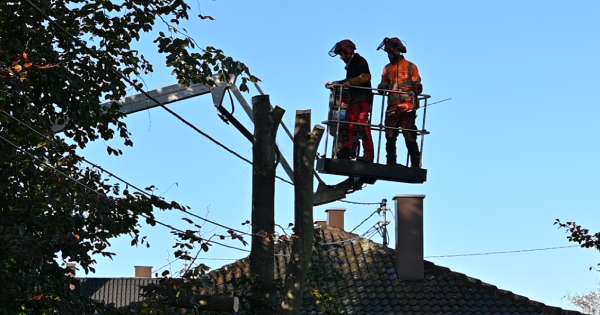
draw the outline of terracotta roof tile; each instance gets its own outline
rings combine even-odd
[[[399,280],[394,261],[395,257],[394,250],[339,229],[326,226],[315,231],[317,242],[328,245],[317,245],[313,257],[319,265],[319,273],[322,281],[318,285],[320,292],[331,295],[342,311],[348,314],[420,314],[459,315],[476,314],[573,315],[581,313],[548,306],[459,273],[450,270],[427,261],[424,262],[425,272],[424,280],[412,281]],[[88,292],[96,299],[122,306],[139,300],[139,286],[158,279],[95,279],[86,281],[93,288]],[[232,293],[236,288],[236,283],[249,275],[249,262],[247,258],[210,272],[209,276],[216,285],[210,290],[223,294]],[[280,251],[275,258],[275,279],[285,278],[288,251]],[[303,314],[318,314],[318,308],[310,295],[305,293]]]

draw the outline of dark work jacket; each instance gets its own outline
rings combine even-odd
[[[356,77],[364,73],[370,74],[369,66],[365,58],[364,58],[357,53],[355,53],[349,63],[345,66],[346,72],[346,80]],[[372,101],[373,95],[371,90],[357,89],[350,88],[348,93],[352,103],[359,102],[368,101]],[[360,85],[371,88],[371,82],[369,81],[368,83]]]

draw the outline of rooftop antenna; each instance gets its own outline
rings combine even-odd
[[[383,198],[381,202],[378,209],[377,208],[377,213],[381,216],[383,216],[383,220],[378,222],[377,225],[377,229],[382,237],[383,241],[383,246],[388,247],[389,242],[389,238],[387,228],[388,224],[389,226],[390,221],[387,220],[387,212],[392,210],[391,209],[387,207],[387,199]]]

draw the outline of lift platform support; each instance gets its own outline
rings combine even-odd
[[[339,200],[345,198],[347,194],[362,189],[364,184],[373,184],[377,179],[384,180],[400,181],[410,183],[423,183],[426,178],[426,170],[410,168],[400,165],[392,167],[378,164],[359,161],[341,160],[334,158],[327,158],[327,152],[317,159],[317,171],[324,173],[350,176],[336,185],[327,185],[316,172],[314,173],[319,182],[317,190],[314,194],[314,205],[319,205]],[[246,100],[235,84],[235,77],[226,82],[214,77],[215,85],[211,87],[201,84],[192,84],[188,86],[177,84],[149,91],[148,94],[163,105],[169,104],[210,93],[214,104],[223,119],[238,129],[249,141],[253,141],[253,134],[228,111],[222,105],[225,93],[230,92],[236,99],[250,119],[254,121],[251,106]],[[120,111],[126,114],[130,114],[160,106],[155,101],[151,100],[141,93],[116,101],[120,106]],[[293,169],[287,160],[277,147],[280,164],[289,178],[289,182],[293,183]],[[293,140],[292,134],[288,127],[282,122],[282,127],[289,138]],[[326,121],[328,128],[335,122],[339,131],[339,125],[347,122],[341,121]],[[58,124],[53,127],[55,133],[61,132],[64,128],[64,124]],[[372,125],[372,128],[380,130],[380,139],[383,127],[381,120],[379,125]],[[108,102],[101,104],[107,108],[111,107],[113,102]],[[255,83],[256,89],[263,95],[261,88]]]
[[[213,99],[213,103],[225,120],[230,122],[247,138],[251,141],[252,133],[245,128],[233,115],[223,108],[222,103],[227,90],[231,91],[238,101],[250,119],[253,121],[252,107],[245,99],[235,84],[235,78],[231,78],[229,82],[225,82],[214,77],[215,86],[211,87],[201,84],[193,84],[186,86],[180,84],[176,84],[153,90],[147,93],[163,105],[169,104],[210,93]],[[126,114],[130,114],[145,110],[149,110],[160,105],[149,99],[144,94],[137,94],[135,95],[126,97],[117,102],[120,106],[120,111]],[[281,154],[281,164],[289,178],[293,183],[293,171],[288,161]],[[57,125],[53,127],[54,133],[64,130],[64,125]],[[107,108],[111,107],[113,102],[106,102],[101,105]],[[289,132],[286,126],[286,131]]]

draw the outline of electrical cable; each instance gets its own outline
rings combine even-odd
[[[363,205],[379,205],[382,203],[380,202],[359,202],[347,200],[339,200],[337,201],[350,204]]]
[[[530,252],[543,251],[561,249],[569,248],[580,247],[579,245],[569,245],[565,246],[547,247],[543,248],[525,249],[514,250],[502,251],[486,252],[472,253],[458,254],[442,255],[426,256],[423,258],[446,258],[459,257],[480,256],[495,255],[504,254],[521,253]]]
[[[209,257],[201,258],[203,257],[198,257],[197,260],[201,260],[224,261],[235,261],[239,259],[233,258],[221,258]],[[180,258],[175,258],[164,265],[156,269],[155,268],[155,272],[162,270],[172,264],[178,260],[180,260]]]
[[[231,110],[230,114],[233,115],[235,112],[235,108],[233,99],[230,89],[226,89],[227,92],[230,100]]]
[[[62,171],[53,166],[40,158],[29,152],[20,148],[14,143],[8,139],[1,135],[0,134],[0,139],[12,146],[18,151],[16,152],[21,152],[27,155],[33,159],[40,162],[62,176],[72,181],[86,189],[106,199],[112,203],[112,200],[108,199],[105,195],[90,187]],[[175,231],[182,233],[186,233],[186,231],[182,230],[171,225],[157,220],[156,219],[145,214],[141,214],[139,215],[151,221]],[[207,242],[212,243],[225,247],[242,251],[247,252],[251,252],[248,250],[211,240],[206,240],[200,237],[198,237],[202,240]]]
[[[76,154],[74,155],[79,158],[86,163],[116,179],[121,182],[139,192],[151,198],[158,197],[152,194],[151,194],[135,185],[123,179],[119,176],[105,169],[99,165],[90,161],[84,157]],[[44,134],[25,122],[13,116],[0,108],[0,113],[16,121],[20,124],[26,127],[37,134],[51,142],[56,146],[60,145],[54,139],[49,136]],[[183,209],[177,209],[180,211],[204,221],[223,228],[237,232],[243,234],[251,236],[256,236],[253,234],[249,233],[227,226],[203,217],[195,214]]]
[[[350,233],[352,233],[363,224],[370,219],[373,215],[379,211],[379,209],[377,209],[374,211],[366,218],[351,230]]]
[[[119,76],[123,80],[136,89],[140,93],[183,123],[218,146],[247,163],[251,165],[254,164],[250,160],[244,157],[210,135],[203,131],[180,115],[163,104],[143,89],[139,87],[120,71],[110,66],[109,69]],[[102,60],[99,55],[101,53],[96,50],[88,47],[83,41],[71,34],[47,15],[35,4],[30,0],[25,0],[28,4],[41,14],[49,23],[78,43],[83,48],[94,57],[98,58],[98,60]],[[294,184],[278,176],[275,177],[292,185]]]
[[[429,103],[425,106],[419,107],[419,109],[431,106],[432,105],[438,104],[444,102],[452,100],[452,98],[447,98],[445,99],[444,99],[430,103]]]

